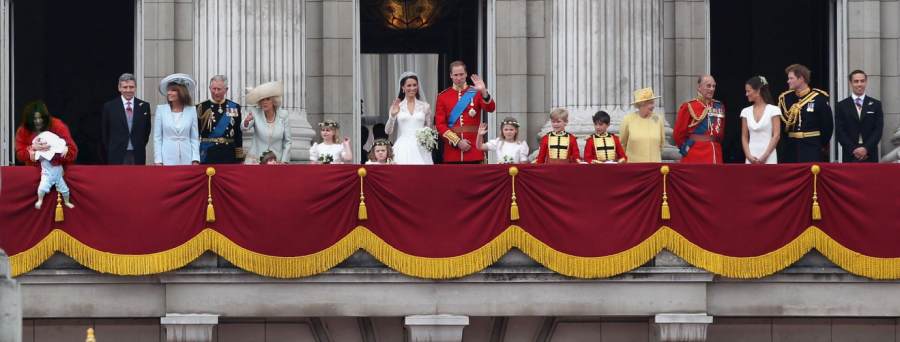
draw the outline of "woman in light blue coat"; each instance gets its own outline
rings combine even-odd
[[[154,161],[156,165],[198,165],[200,160],[199,151],[200,143],[198,125],[198,118],[196,109],[192,104],[191,94],[195,88],[195,82],[186,74],[173,74],[163,79],[160,84],[160,91],[167,99],[167,104],[158,105],[153,125],[154,147]]]

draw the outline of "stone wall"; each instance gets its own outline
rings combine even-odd
[[[588,341],[611,342],[648,342],[657,341],[648,318],[550,317],[469,317],[469,325],[463,329],[462,342],[570,342]],[[706,342],[747,342],[826,341],[839,342],[866,341],[879,342],[900,340],[900,327],[896,318],[821,318],[717,317],[709,327]],[[221,321],[214,329],[213,342],[247,341],[264,342],[346,342],[405,341],[405,329],[402,317],[345,317],[341,318],[235,319]],[[98,341],[165,342],[165,332],[157,319],[39,319],[24,321],[24,342],[38,342],[75,341],[83,339],[86,328],[93,327]]]
[[[708,39],[707,0],[664,0],[664,40],[663,44],[664,52],[664,96],[663,100],[666,110],[666,118],[670,123],[674,123],[676,110],[681,103],[690,99],[696,97],[696,79],[698,75],[709,72],[710,66],[708,62]]]
[[[318,135],[318,123],[326,119],[334,120],[340,123],[342,135],[352,137],[359,128],[353,126],[353,91],[354,87],[353,68],[353,41],[354,13],[353,2],[349,0],[306,0],[307,18],[306,28],[307,36],[307,56],[306,65],[308,120],[316,132],[315,140],[321,140]]]

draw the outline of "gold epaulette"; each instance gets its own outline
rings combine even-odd
[[[814,88],[813,89],[813,90],[818,92],[823,95],[827,97],[830,97],[829,93],[820,89]]]
[[[794,92],[793,90],[787,90],[783,92],[782,92],[779,96],[780,99],[787,95],[788,94]]]

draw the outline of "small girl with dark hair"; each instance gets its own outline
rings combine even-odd
[[[276,154],[272,151],[266,151],[260,155],[260,165],[275,165],[279,164],[278,158]]]
[[[765,77],[756,76],[745,82],[745,94],[748,100],[752,105],[743,109],[740,114],[742,131],[742,146],[746,159],[746,164],[777,164],[777,153],[776,149],[781,133],[781,110],[773,104],[773,98],[769,89],[769,84]]]
[[[369,160],[364,164],[369,165],[384,165],[393,164],[393,154],[392,147],[390,141],[383,139],[377,139],[368,155]]]

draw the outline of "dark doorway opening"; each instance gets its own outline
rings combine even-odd
[[[62,120],[68,125],[79,148],[78,164],[96,164],[102,161],[100,153],[100,113],[102,104],[118,95],[116,84],[120,74],[134,71],[134,35],[135,1],[124,0],[64,1],[28,0],[13,2],[13,89],[14,95],[12,112],[15,118],[16,128],[20,124],[22,107],[28,102],[40,99],[47,103],[52,115]]]
[[[787,89],[785,67],[795,63],[804,64],[812,70],[810,86],[828,91],[831,75],[830,57],[831,47],[830,32],[834,18],[831,13],[832,1],[810,0],[766,0],[744,1],[710,0],[711,70],[718,83],[716,97],[727,106],[726,136],[723,145],[724,158],[726,162],[743,163],[745,159],[741,144],[741,130],[740,111],[749,104],[744,94],[744,83],[750,78],[757,75],[765,76],[769,82],[773,97],[777,98],[779,94]]]
[[[450,86],[449,71],[449,64],[456,60],[464,61],[470,74],[479,72],[479,43],[486,44],[486,40],[479,38],[480,32],[485,32],[486,21],[479,13],[487,13],[482,1],[472,0],[361,0],[360,20],[361,53],[384,54],[396,54],[405,53],[412,54],[431,53],[439,55],[438,85],[441,90]],[[408,29],[397,29],[397,19],[393,25],[386,18],[393,14],[406,13],[408,18],[422,14],[422,6],[434,6],[428,10],[427,27],[417,28],[416,23],[424,22],[421,18],[406,21]],[[436,94],[437,89],[429,90],[431,94]],[[486,51],[485,45],[480,51]],[[480,72],[487,74],[486,69]]]

